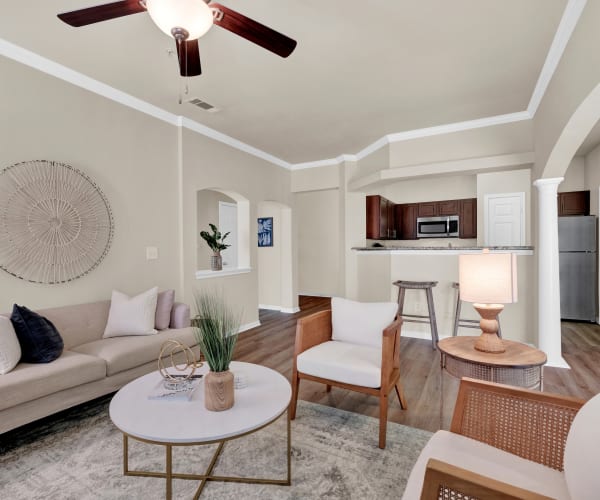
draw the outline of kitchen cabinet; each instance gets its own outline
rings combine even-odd
[[[446,201],[424,202],[418,203],[418,216],[421,217],[446,216],[459,214],[459,200],[444,200]]]
[[[589,190],[584,191],[562,192],[558,193],[558,216],[589,215],[590,207],[590,194]]]
[[[409,204],[396,205],[395,209],[396,223],[396,231],[399,239],[408,240],[412,240],[417,239],[417,226],[416,222],[419,211],[419,204],[415,203]]]
[[[366,239],[396,239],[395,209],[395,204],[383,197],[378,195],[366,196]]]
[[[477,199],[475,198],[467,199],[457,200],[459,211],[459,238],[477,238]]]

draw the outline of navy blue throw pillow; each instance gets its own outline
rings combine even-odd
[[[63,340],[56,328],[48,319],[32,311],[25,307],[14,304],[12,313],[10,319],[14,328],[21,347],[22,353],[21,362],[34,363],[48,363],[58,358],[62,353],[64,346]]]

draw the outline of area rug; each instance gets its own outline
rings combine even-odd
[[[388,422],[387,448],[381,451],[377,446],[378,419],[300,400],[296,419],[292,424],[292,486],[208,482],[202,494],[203,499],[375,499],[398,498],[402,495],[410,470],[432,433]],[[21,430],[0,436],[0,491],[5,499],[162,499],[165,495],[165,480],[157,478],[127,477],[122,475],[122,436],[108,418],[108,397],[87,404]],[[254,434],[226,443],[213,474],[284,478],[286,471],[285,416],[270,426]],[[203,473],[216,445],[174,448],[173,470],[178,472]],[[165,448],[130,440],[130,469],[164,470]],[[197,487],[197,481],[173,480],[173,499],[191,499]]]

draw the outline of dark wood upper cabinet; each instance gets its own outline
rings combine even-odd
[[[438,202],[422,202],[417,204],[418,206],[418,217],[430,217],[438,215]]]
[[[395,216],[394,203],[379,195],[366,196],[366,239],[392,239],[396,238]]]
[[[437,202],[438,212],[436,215],[442,216],[455,215],[460,214],[459,205],[459,200],[450,200],[446,201],[441,201]]]
[[[459,206],[459,238],[477,238],[477,198],[473,198],[469,199],[458,200],[457,202]]]
[[[584,191],[562,192],[558,193],[558,216],[589,215],[590,211],[590,194],[589,190]]]
[[[419,212],[419,204],[414,203],[410,204],[396,205],[396,222],[398,237],[399,239],[408,240],[412,240],[417,239],[417,226],[416,222]]]

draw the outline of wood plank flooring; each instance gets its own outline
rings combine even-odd
[[[431,348],[431,341],[411,338],[401,338],[401,374],[408,410],[402,410],[396,397],[390,397],[389,420],[395,422],[431,431],[439,430],[440,424],[440,380],[439,353]],[[260,310],[261,326],[243,333],[239,336],[234,359],[260,364],[271,367],[291,379],[296,322],[298,318],[328,308],[330,303],[328,298],[301,296],[300,301],[301,312],[294,314],[285,314],[274,311]],[[545,391],[580,397],[586,399],[600,392],[600,326],[591,324],[565,322],[562,327],[563,335],[563,356],[573,369],[544,368]],[[378,417],[378,401],[375,397],[335,388],[328,394],[324,385],[302,380],[299,398],[374,417]],[[448,428],[459,382],[445,374],[443,383],[444,395],[443,427]]]

